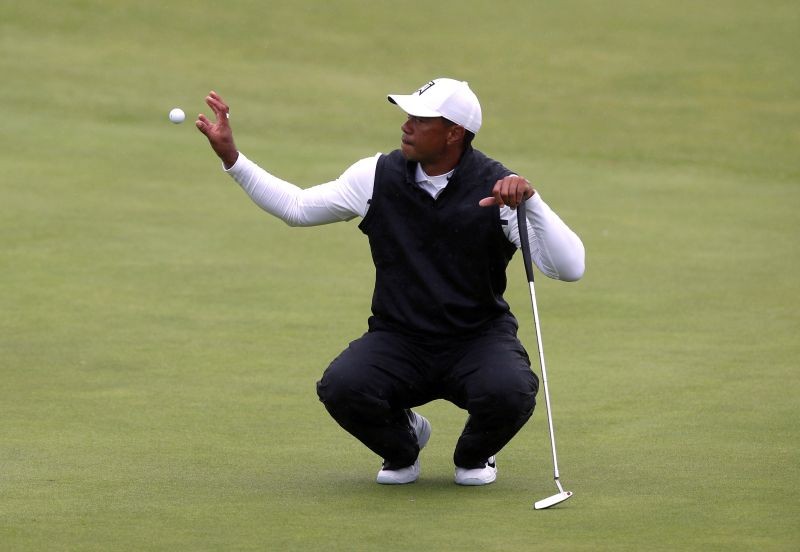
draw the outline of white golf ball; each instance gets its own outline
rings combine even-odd
[[[182,123],[185,119],[185,114],[183,110],[179,108],[173,108],[169,113],[169,119],[172,123],[177,124]]]

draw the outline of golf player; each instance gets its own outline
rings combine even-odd
[[[495,456],[532,416],[539,383],[517,334],[518,324],[504,298],[507,265],[521,243],[514,209],[526,198],[529,236],[533,261],[546,276],[563,281],[577,281],[584,273],[584,246],[576,234],[553,212],[525,179],[471,146],[482,125],[480,102],[466,82],[439,77],[408,95],[388,95],[388,100],[405,112],[400,148],[387,154],[379,154],[356,161],[336,179],[304,190],[265,171],[237,150],[229,123],[229,107],[214,91],[205,99],[216,120],[199,115],[196,126],[208,139],[226,171],[261,208],[292,226],[311,226],[360,218],[359,229],[367,236],[375,268],[375,283],[367,332],[353,342],[328,366],[317,385],[318,397],[336,422],[384,460],[376,481],[382,484],[404,484],[416,481],[420,473],[420,452],[431,435],[431,423],[411,408],[442,398],[469,412],[454,452],[455,482],[460,485],[486,485],[497,479]]]

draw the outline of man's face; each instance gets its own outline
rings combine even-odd
[[[403,133],[401,141],[401,151],[406,159],[424,164],[437,162],[443,155],[447,147],[449,132],[455,126],[441,117],[418,117],[410,115],[401,127]]]

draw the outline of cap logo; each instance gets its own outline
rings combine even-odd
[[[423,86],[417,91],[417,95],[421,95],[437,83],[434,81],[430,81],[430,82]]]

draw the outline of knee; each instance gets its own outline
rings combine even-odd
[[[360,376],[360,372],[340,364],[332,364],[324,373],[317,385],[317,394],[319,399],[331,414],[350,415],[367,415],[386,408],[386,403],[376,391],[371,388],[370,383]]]
[[[485,409],[491,411],[493,415],[510,419],[529,418],[533,413],[536,403],[536,396],[538,389],[538,380],[532,372],[528,371],[518,376],[504,381],[497,381],[487,389],[485,395],[478,401],[480,405],[479,409]]]
[[[509,400],[513,409],[517,412],[523,414],[527,414],[528,418],[532,414],[536,404],[536,397],[538,390],[538,379],[532,371],[526,370],[520,377]]]
[[[324,373],[322,377],[316,384],[318,398],[326,407],[330,408],[339,405],[345,405],[351,402],[354,394],[353,385],[349,378],[330,367]]]
[[[498,412],[504,415],[510,419],[523,418],[527,419],[532,415],[536,404],[535,392],[520,390],[503,393],[502,397],[495,397],[495,406]]]

